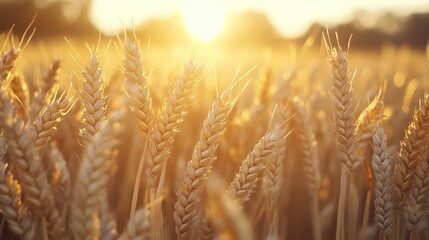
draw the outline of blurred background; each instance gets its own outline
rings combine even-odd
[[[220,43],[224,46],[235,45],[245,46],[250,45],[265,45],[272,46],[281,45],[290,40],[303,42],[314,32],[320,33],[327,27],[331,30],[337,30],[341,35],[348,36],[354,33],[353,48],[377,48],[384,43],[399,45],[406,44],[413,48],[424,49],[429,35],[429,0],[413,0],[403,1],[399,0],[381,1],[359,0],[344,1],[338,0],[327,1],[309,0],[273,0],[269,1],[257,0],[245,0],[223,1],[208,0],[204,1],[176,0],[145,1],[131,0],[0,0],[0,31],[7,31],[14,23],[16,34],[23,32],[37,12],[35,24],[37,30],[35,38],[43,38],[55,36],[92,37],[97,37],[99,32],[108,36],[114,36],[126,29],[135,28],[140,39],[152,39],[152,44],[186,44],[191,39],[198,39],[207,43]]]

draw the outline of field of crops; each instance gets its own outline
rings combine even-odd
[[[141,41],[134,34],[122,35],[110,40],[103,37],[91,41],[79,39],[31,39],[31,30],[20,37],[6,31],[0,37],[0,208],[3,216],[2,239],[316,239],[429,239],[429,67],[426,53],[404,46],[384,45],[381,49],[372,51],[353,49],[353,39],[336,39],[335,33],[324,33],[324,38],[310,38],[303,44],[291,43],[273,48],[225,48],[193,43],[180,47],[164,47]]]

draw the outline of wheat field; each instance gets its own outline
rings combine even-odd
[[[429,77],[428,58],[425,53],[405,46],[397,47],[386,45],[378,52],[367,52],[353,49],[353,43],[326,32],[320,43],[311,37],[302,46],[291,43],[286,47],[268,50],[258,49],[245,51],[193,45],[182,48],[164,48],[149,45],[132,34],[90,42],[79,39],[56,39],[45,42],[32,38],[32,27],[24,35],[16,36],[11,31],[1,34],[0,69],[0,203],[3,239],[316,239],[429,239]]]

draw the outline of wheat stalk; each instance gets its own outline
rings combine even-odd
[[[48,152],[50,162],[53,163],[53,170],[51,173],[51,181],[53,185],[54,189],[55,196],[55,200],[60,209],[63,209],[63,213],[67,209],[70,197],[71,189],[71,178],[69,170],[65,159],[63,155],[56,146],[51,146]]]
[[[1,87],[0,92],[0,118],[0,127],[4,130],[8,146],[9,152],[12,157],[12,167],[16,170],[18,179],[23,191],[26,195],[26,200],[29,204],[29,206],[36,216],[46,218],[49,238],[58,238],[62,236],[64,232],[64,228],[63,224],[60,220],[60,213],[56,208],[53,196],[52,186],[49,183],[47,175],[41,160],[36,151],[24,124],[20,119],[15,119],[14,114],[15,110],[11,100],[7,94],[5,89]]]
[[[254,239],[252,234],[250,221],[245,214],[239,202],[235,201],[224,194],[222,194],[224,188],[221,180],[216,178],[212,178],[209,182],[207,187],[208,197],[208,208],[211,209],[213,214],[211,220],[214,224],[219,233],[219,239],[243,239],[250,240]]]
[[[0,162],[4,161],[7,151],[7,147],[6,140],[4,136],[0,135]]]
[[[199,81],[201,74],[202,66],[191,60],[185,67],[183,75],[177,78],[174,88],[167,99],[165,99],[162,109],[154,120],[148,139],[147,146],[144,152],[147,165],[146,171],[149,194],[149,201],[156,205],[150,209],[151,225],[151,234],[152,238],[162,238],[162,224],[163,220],[162,211],[162,207],[159,203],[155,203],[155,199],[161,197],[163,190],[163,185],[165,177],[167,159],[168,159],[174,142],[174,138],[178,131],[178,124],[182,122],[192,101],[192,94],[194,88]]]
[[[21,190],[18,182],[14,179],[12,174],[8,168],[7,164],[2,161],[1,159],[0,164],[1,171],[0,176],[0,207],[2,212],[5,217],[11,231],[16,234],[23,239],[29,240],[36,238],[36,234],[37,222],[33,214],[30,212],[25,203],[22,202],[21,195]]]
[[[36,150],[39,155],[42,155],[44,150],[48,144],[51,138],[57,129],[57,124],[62,121],[62,117],[63,117],[70,106],[71,100],[67,99],[62,100],[56,100],[46,107],[44,111],[37,117],[30,130],[31,136]]]
[[[309,115],[308,116],[309,109],[302,101],[296,98],[290,102],[293,107],[294,111],[296,112],[297,120],[299,123],[299,137],[300,141],[301,151],[303,155],[304,165],[304,169],[306,173],[309,193],[311,198],[312,204],[312,213],[313,229],[314,239],[320,240],[322,235],[320,213],[319,201],[318,196],[320,188],[321,182],[321,175],[320,171],[318,155],[317,150],[317,142],[315,138],[312,126]]]
[[[427,201],[429,194],[429,137],[425,142],[424,151],[420,158],[419,163],[416,168],[409,194],[404,205],[404,210],[406,217],[407,226],[409,230],[413,232],[413,234],[417,234],[417,232],[424,228],[424,221],[427,221],[428,213],[428,205]]]
[[[369,145],[372,138],[373,134],[377,127],[383,119],[384,103],[382,97],[384,91],[380,90],[376,97],[372,100],[370,104],[363,110],[356,121],[356,127],[355,132],[356,138],[355,145],[356,151],[354,152],[359,154],[353,157],[355,166],[363,161],[367,149]]]
[[[10,85],[11,90],[15,97],[14,100],[15,106],[20,117],[27,117],[26,114],[26,110],[28,107],[28,91],[27,84],[21,78],[17,73],[16,75],[15,75],[11,78]]]
[[[344,231],[345,231],[344,223],[346,199],[350,182],[350,172],[353,165],[352,158],[354,147],[355,136],[354,131],[355,130],[354,121],[352,99],[353,89],[351,83],[349,67],[347,58],[347,54],[339,45],[338,49],[330,47],[326,42],[326,46],[328,54],[328,62],[330,63],[331,71],[331,91],[333,106],[333,111],[334,131],[336,136],[335,140],[338,152],[338,158],[342,164],[339,202],[337,214],[337,223],[336,240],[344,239],[345,235]]]
[[[150,231],[150,222],[146,219],[148,219],[147,214],[147,210],[143,208],[136,211],[134,218],[129,220],[129,221],[125,230],[121,235],[118,240],[145,240],[149,239]]]
[[[215,153],[221,139],[226,128],[226,124],[227,118],[235,102],[231,100],[231,89],[229,88],[221,94],[213,104],[204,122],[198,142],[194,148],[192,159],[188,161],[186,170],[177,192],[177,199],[175,203],[174,219],[176,224],[175,228],[178,239],[189,239],[192,233],[193,225],[197,216],[198,211],[201,198],[201,194],[214,162],[216,159]]]
[[[98,236],[98,230],[95,221],[98,205],[108,179],[111,163],[115,157],[116,153],[115,148],[117,142],[115,137],[117,129],[114,128],[114,124],[103,120],[98,125],[99,131],[89,137],[85,152],[83,161],[78,173],[76,182],[73,189],[73,194],[71,203],[70,220],[70,228],[73,234],[76,239],[92,239]]]
[[[149,186],[156,186],[156,182],[162,168],[169,156],[172,146],[174,138],[177,133],[178,124],[182,121],[191,103],[193,88],[198,83],[202,70],[201,66],[191,60],[185,67],[183,75],[177,79],[175,86],[171,94],[165,102],[161,112],[154,121],[152,130],[148,140],[148,146],[146,154],[146,158],[147,167],[146,171]]]
[[[60,67],[60,60],[55,60],[51,65],[45,76],[42,80],[42,82],[37,92],[37,94],[33,102],[32,103],[32,116],[37,116],[44,106],[52,100],[52,96],[54,95],[51,90],[58,81],[58,78],[57,78]]]
[[[99,212],[100,224],[100,240],[113,240],[118,239],[118,236],[116,222],[115,217],[112,211],[110,210],[108,202],[107,194],[104,194],[100,201],[100,208]]]
[[[282,127],[275,129],[268,132],[260,139],[253,149],[242,162],[239,170],[235,177],[231,183],[228,191],[227,192],[227,196],[234,200],[238,200],[240,203],[244,203],[250,200],[251,195],[255,190],[259,179],[259,175],[265,167],[266,159],[272,154],[275,149],[281,142],[285,138],[286,132]]]
[[[143,135],[143,136],[147,136],[150,127],[153,120],[154,116],[151,104],[151,98],[149,89],[148,84],[148,80],[144,73],[140,50],[138,45],[127,38],[124,42],[125,58],[123,62],[123,71],[126,78],[125,81],[125,89],[131,101],[131,109],[135,116],[137,120],[137,125]]]
[[[0,82],[3,82],[7,80],[15,64],[15,61],[19,55],[20,51],[20,49],[18,48],[14,48],[13,46],[8,52],[3,54],[0,58]]]
[[[392,170],[393,166],[387,151],[387,137],[384,132],[384,128],[379,125],[374,134],[372,140],[372,144],[374,151],[372,158],[372,166],[375,176],[375,189],[374,210],[376,223],[382,231],[384,237],[388,237],[392,231],[394,219],[394,206],[392,192],[393,194],[393,179]]]
[[[356,138],[355,142],[356,150],[352,156],[354,164],[353,168],[355,168],[363,162],[368,186],[365,201],[365,203],[362,221],[362,232],[366,231],[369,219],[372,195],[373,176],[370,164],[370,159],[365,157],[368,146],[372,138],[374,132],[377,127],[381,122],[383,118],[384,103],[382,98],[383,96],[383,91],[381,88],[379,92],[373,100],[361,113],[356,122],[356,127],[355,132]]]
[[[266,164],[266,169],[265,174],[263,177],[263,183],[262,188],[265,194],[266,200],[265,206],[266,216],[267,236],[268,239],[275,238],[278,234],[278,222],[279,218],[277,209],[283,181],[284,173],[284,160],[286,156],[287,147],[286,146],[286,141],[283,141],[267,159]],[[285,128],[289,129],[288,127]]]
[[[414,111],[413,119],[406,130],[404,140],[400,142],[399,160],[395,166],[394,171],[396,190],[396,197],[400,207],[406,199],[411,187],[412,180],[415,174],[416,168],[420,161],[420,156],[423,149],[422,147],[425,143],[429,128],[429,94],[425,94],[422,100],[420,100],[418,109]]]

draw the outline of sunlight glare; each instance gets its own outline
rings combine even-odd
[[[211,41],[220,34],[223,28],[225,21],[225,9],[221,7],[220,1],[212,0],[201,1],[197,1],[185,0],[182,7],[181,11],[184,21],[189,32],[195,37],[206,42]]]

